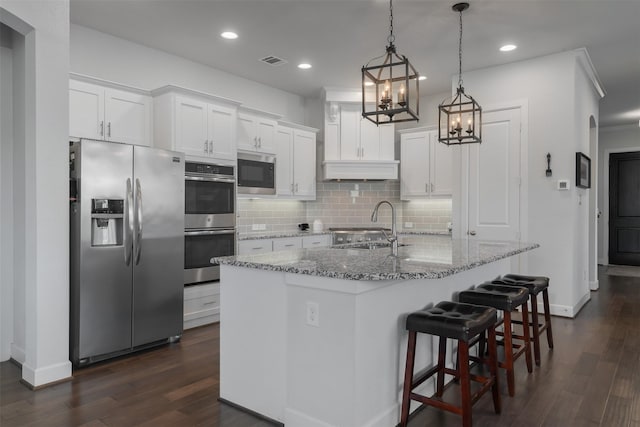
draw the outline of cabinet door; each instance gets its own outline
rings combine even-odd
[[[294,186],[294,194],[301,197],[315,199],[316,142],[315,133],[297,130],[294,131],[293,148],[293,166],[294,176],[293,180]]]
[[[105,88],[105,139],[113,141],[146,146],[151,146],[152,140],[151,136],[152,130],[151,125],[152,107],[151,98],[144,95],[113,89]]]
[[[395,128],[394,124],[386,124],[378,126],[379,136],[379,160],[395,160]]]
[[[69,105],[70,109],[69,120],[69,136],[81,138],[104,139],[105,135],[104,110],[104,88],[93,84],[73,80],[69,80]]]
[[[300,249],[302,248],[302,238],[298,237],[293,237],[291,238],[283,238],[273,239],[273,251],[291,250]]]
[[[208,115],[207,117],[208,104],[194,99],[178,96],[176,96],[176,128],[175,149],[183,152],[187,155],[205,157],[209,157],[208,130]]]
[[[246,114],[238,113],[237,120],[237,148],[243,150],[257,151],[257,139],[256,122],[254,117]]]
[[[453,159],[452,152],[453,148],[437,141],[437,131],[431,131],[428,133],[430,141],[430,196],[452,196],[452,163]]]
[[[361,114],[360,107],[356,105],[344,105],[341,107],[340,118],[340,160],[358,160],[360,157],[360,136]]]
[[[282,127],[278,127],[275,144],[276,146],[276,194],[280,196],[289,196],[293,194],[293,173],[292,166],[293,139],[294,137],[292,128]]]
[[[360,117],[360,153],[359,158],[363,160],[380,160],[380,130],[378,126],[365,118]]]
[[[257,132],[258,144],[257,151],[271,154],[275,153],[275,140],[276,136],[277,122],[271,120],[258,118],[256,122],[256,128]]]
[[[208,127],[209,155],[215,158],[230,160],[236,160],[236,145],[235,140],[236,116],[234,109],[215,105],[216,104],[207,104],[208,110]]]
[[[429,134],[425,132],[402,134],[401,139],[401,199],[424,198],[428,197],[430,184],[429,179]]]

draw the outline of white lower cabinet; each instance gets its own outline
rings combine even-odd
[[[207,324],[218,322],[220,319],[220,286],[219,282],[212,282],[203,284],[184,287],[184,330]]]

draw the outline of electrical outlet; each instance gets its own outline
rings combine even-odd
[[[413,228],[414,226],[413,222],[405,222],[404,224],[404,228]]]
[[[309,302],[309,300],[306,304],[306,319],[307,325],[319,327],[319,307],[318,303],[314,302]]]

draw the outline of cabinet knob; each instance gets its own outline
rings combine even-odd
[[[205,140],[204,145],[204,152],[207,153],[209,152],[208,147],[208,142],[209,141]]]
[[[100,136],[104,136],[104,121],[101,121],[99,127],[100,125],[100,130],[99,132]]]
[[[110,137],[111,137],[111,122],[108,122],[107,127],[107,136]]]
[[[467,232],[469,233],[468,234],[472,236],[475,236],[476,235],[476,231],[472,230]]]

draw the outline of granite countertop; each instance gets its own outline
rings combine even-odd
[[[296,237],[324,235],[329,235],[333,232],[327,229],[321,232],[314,232],[310,230],[306,231],[295,230],[291,231],[283,231],[277,232],[271,231],[257,232],[241,233],[237,236],[239,241],[246,240],[253,240],[277,238]],[[429,230],[425,231],[415,230],[398,231],[399,236],[408,235],[451,235],[447,230]]]
[[[228,265],[274,271],[278,271],[351,280],[386,280],[433,279],[441,278],[537,248],[539,244],[503,241],[468,241],[464,239],[453,239],[449,236],[424,235],[401,235],[399,240],[401,245],[397,257],[391,256],[389,247],[374,249],[356,249],[346,245],[323,248],[304,249],[249,255],[213,258],[212,262]]]

